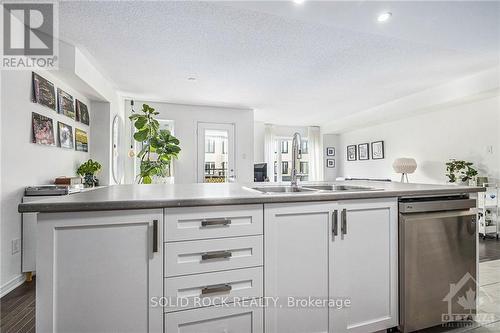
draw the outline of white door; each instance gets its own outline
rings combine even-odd
[[[163,251],[162,240],[163,218],[162,209],[143,211],[124,211],[40,214],[38,222],[37,278],[36,331],[42,332],[163,332],[162,308],[152,306],[151,297],[163,297]]]
[[[329,244],[331,240],[331,224],[332,210],[335,204],[329,203],[295,203],[291,204],[271,204],[265,205],[264,243],[265,249],[265,296],[279,297],[279,303],[275,305],[271,301],[265,309],[265,332],[288,333],[328,332],[329,309],[327,305],[315,307],[305,306],[302,302],[309,297],[326,300],[328,296],[328,288]],[[290,296],[293,304],[288,303]]]
[[[330,299],[346,299],[350,300],[350,306],[342,309],[332,308],[330,320],[331,326],[330,333],[341,333],[345,332],[360,333],[374,332],[397,326],[398,322],[398,276],[397,269],[398,265],[397,224],[397,199],[389,199],[360,200],[345,202],[339,202],[338,211],[338,235],[334,237],[330,249]]]
[[[197,180],[201,183],[219,183],[231,181],[235,181],[237,176],[235,168],[235,133],[234,124],[220,123],[213,123],[199,122],[197,130]]]

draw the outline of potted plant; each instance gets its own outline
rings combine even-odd
[[[77,170],[77,174],[83,177],[84,181],[85,187],[93,187],[97,185],[98,185],[98,181],[95,175],[100,171],[102,167],[100,163],[91,159],[89,159],[89,160],[79,166]]]
[[[137,176],[138,183],[151,184],[155,178],[163,178],[169,175],[170,167],[172,160],[177,158],[180,151],[179,140],[175,137],[167,130],[159,128],[159,122],[155,118],[159,113],[153,108],[144,103],[141,112],[134,114],[129,117],[137,131],[134,134],[134,139],[142,144],[142,150],[136,155],[140,160],[140,172]]]
[[[479,172],[473,167],[473,163],[461,160],[452,159],[446,163],[446,171],[447,171],[446,175],[448,178],[448,182],[453,183],[460,183],[458,182],[467,183],[470,185],[474,185],[475,178]]]

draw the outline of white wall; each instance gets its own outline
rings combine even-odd
[[[21,237],[21,217],[17,210],[17,206],[20,202],[25,186],[52,183],[55,177],[75,175],[77,165],[91,157],[89,153],[49,146],[38,145],[31,142],[32,138],[31,116],[34,112],[53,118],[55,138],[57,142],[57,120],[73,127],[73,132],[76,127],[91,133],[91,129],[87,126],[71,119],[39,104],[31,103],[32,75],[30,71],[3,71],[1,79],[2,83],[1,98],[1,159],[2,163],[1,172],[1,191],[2,195],[1,206],[1,283],[2,289],[11,281],[19,278],[21,266],[21,253],[11,255],[11,241]],[[61,88],[89,106],[89,113],[93,113],[89,100],[64,82],[59,80],[48,72],[38,73],[53,82],[56,88]]]
[[[256,121],[254,124],[254,163],[265,163],[265,123],[263,122]]]
[[[399,157],[412,157],[417,160],[418,166],[415,174],[410,175],[410,182],[433,183],[446,183],[445,170],[445,162],[451,158],[461,159],[471,161],[478,167],[480,175],[484,175],[495,178],[500,178],[499,141],[500,96],[496,96],[434,111],[407,118],[346,132],[340,135],[341,149],[345,150],[347,145],[383,140],[385,141],[385,159],[381,160],[358,161],[348,162],[343,158],[341,174],[350,177],[363,177],[390,178],[394,180],[399,180],[400,176],[394,173],[392,166],[393,161]],[[491,146],[493,153],[488,152]]]
[[[173,104],[160,102],[140,101],[135,100],[135,111],[138,112],[142,108],[142,104],[145,103],[156,109],[160,113],[159,118],[167,120],[174,120],[174,125],[175,135],[180,141],[181,152],[178,159],[174,163],[175,183],[197,183],[197,138],[196,131],[198,122],[225,123],[230,123],[235,124],[235,159],[237,182],[249,182],[253,181],[254,142],[254,125],[253,110],[205,106]],[[128,177],[127,181],[132,183],[130,168],[133,167],[133,161],[127,158]],[[126,113],[130,113],[130,101],[126,99],[125,104]],[[125,128],[130,131],[130,121],[127,119]],[[126,139],[127,146],[130,139]]]

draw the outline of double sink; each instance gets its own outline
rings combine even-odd
[[[288,185],[266,186],[252,187],[251,189],[258,191],[265,194],[282,194],[319,193],[323,193],[345,191],[370,191],[379,190],[381,189],[370,187],[348,185],[328,184],[324,184],[322,185],[307,185],[296,187]]]

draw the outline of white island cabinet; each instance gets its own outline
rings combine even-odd
[[[38,222],[37,285],[37,302],[36,309],[37,331],[41,333],[56,332],[163,332],[162,308],[150,306],[150,298],[163,296],[163,247],[161,241],[163,226],[163,209],[122,211],[59,213],[39,214]]]
[[[267,306],[265,314],[266,332],[282,333],[303,332],[320,332],[341,333],[345,332],[368,333],[398,326],[397,227],[397,199],[380,199],[309,203],[265,204],[265,296],[279,297],[280,303],[276,306]]]

